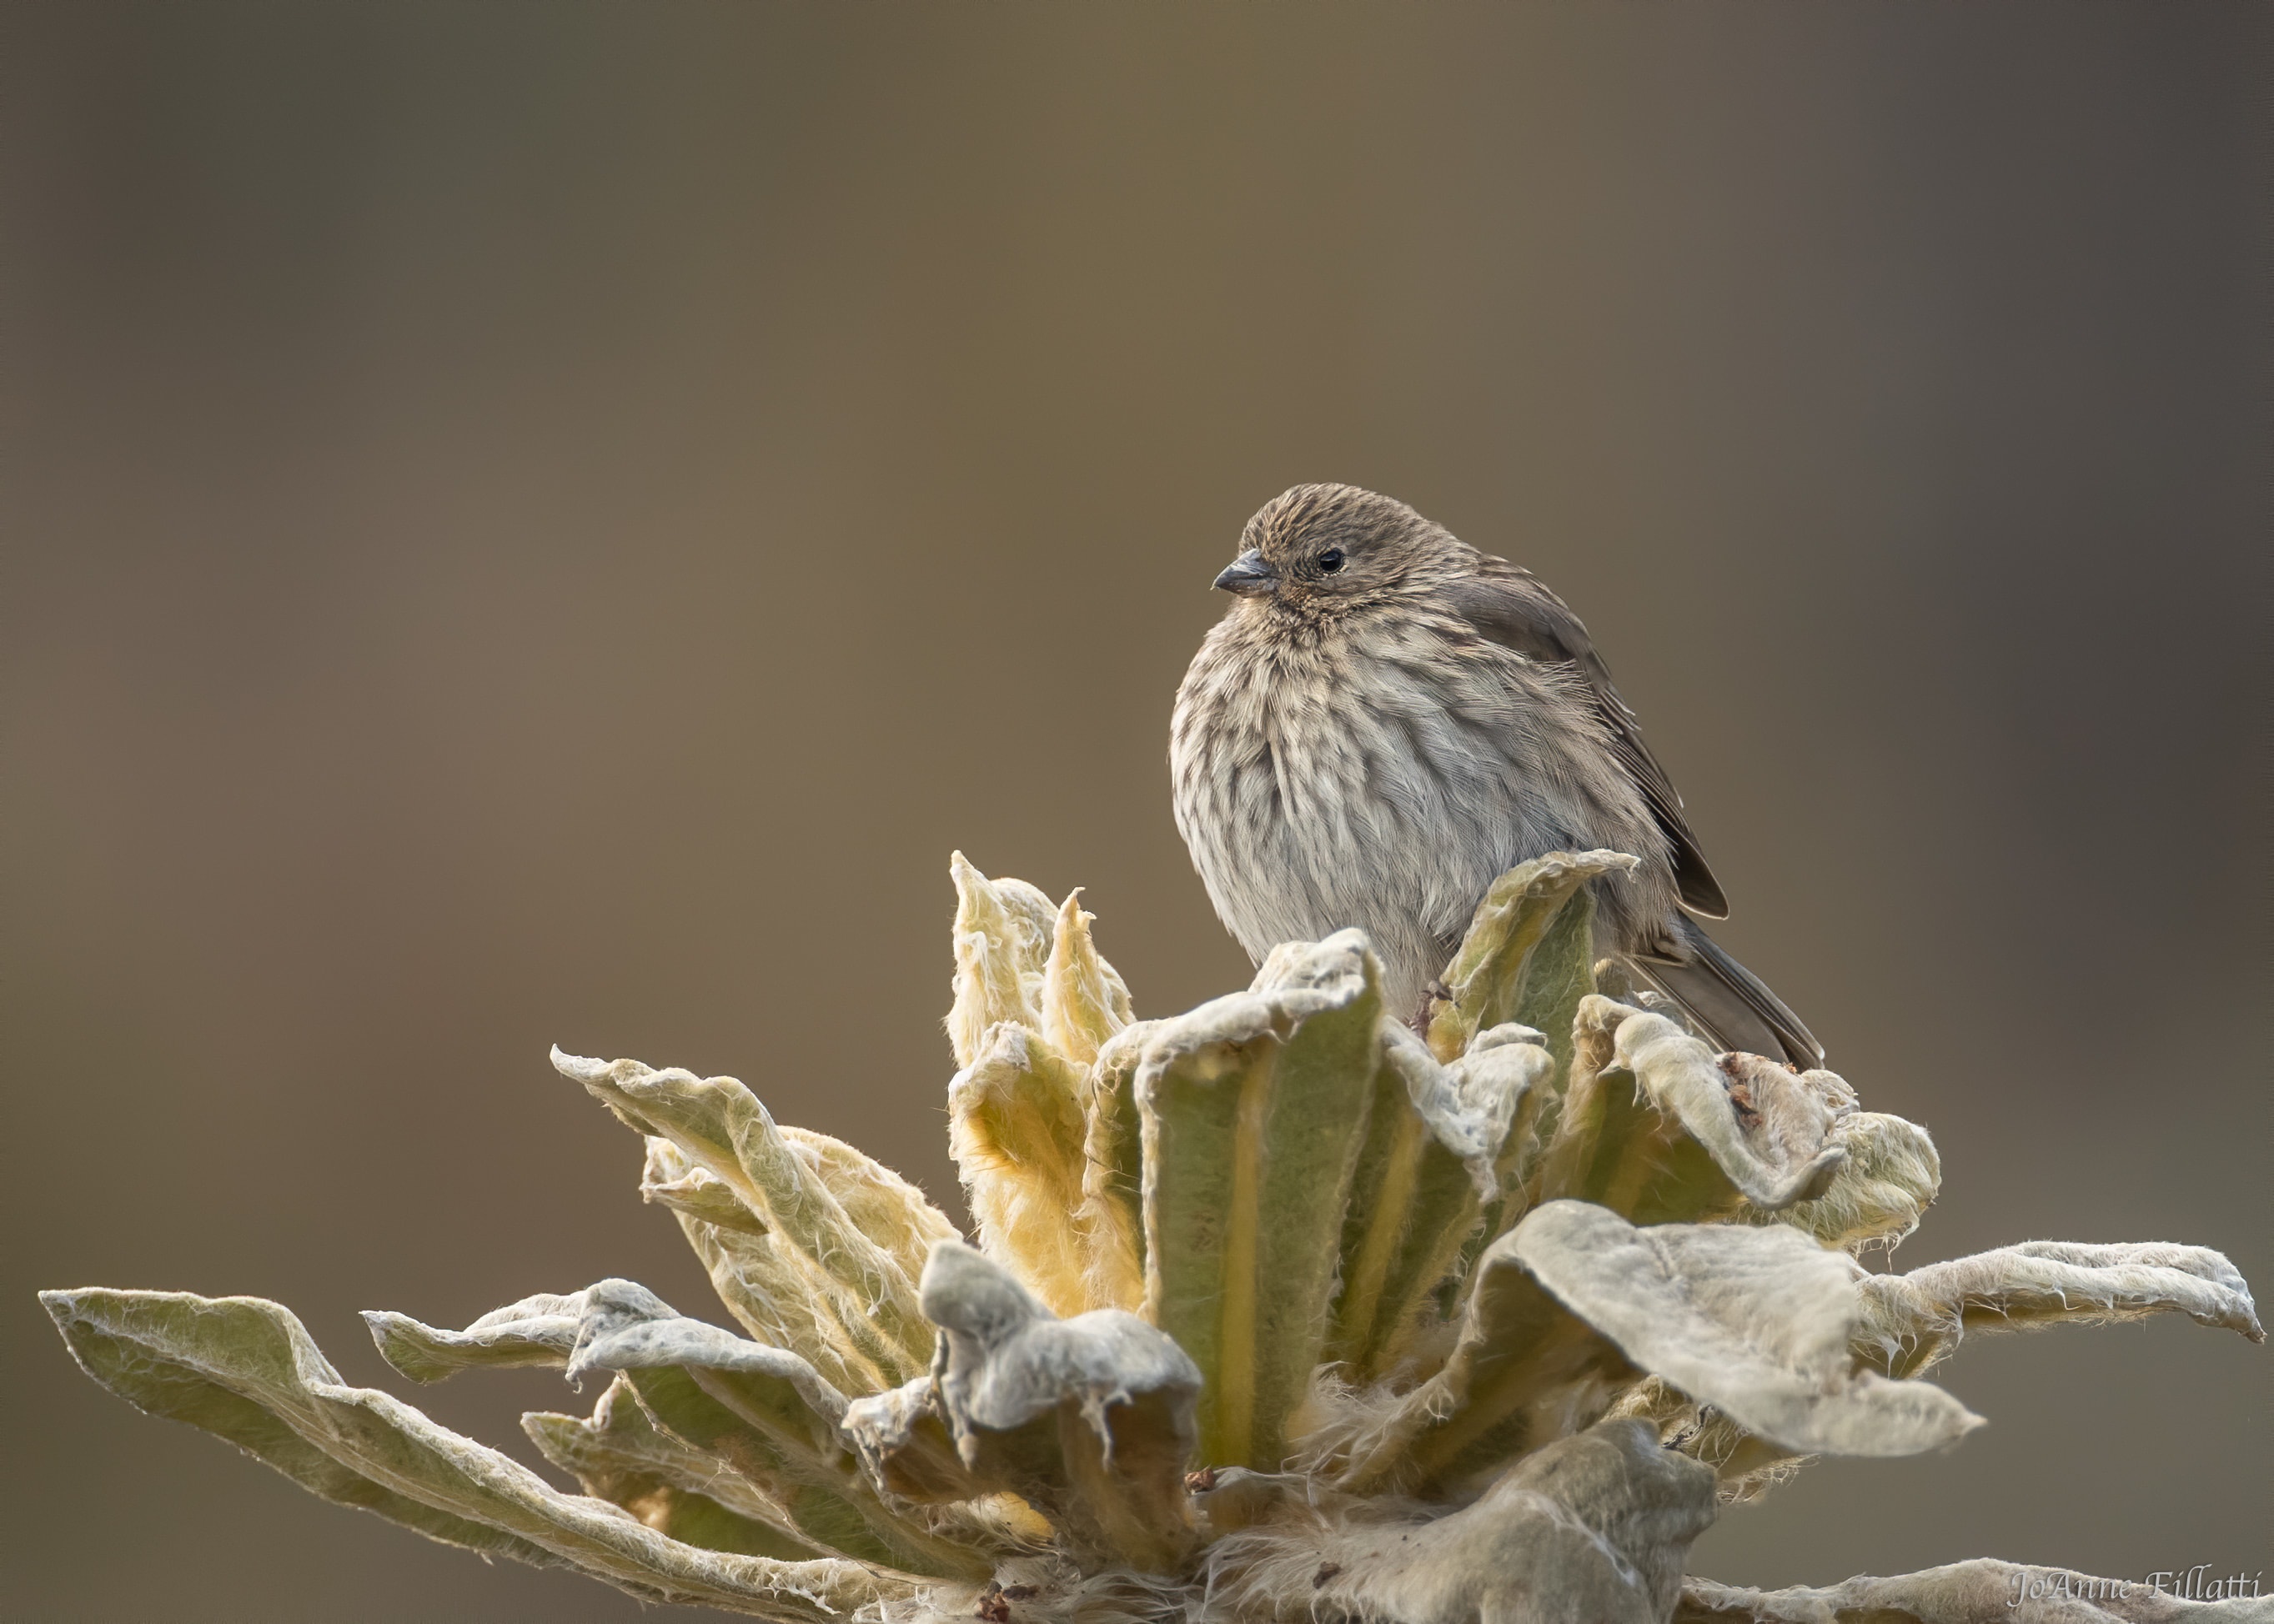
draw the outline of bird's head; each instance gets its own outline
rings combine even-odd
[[[1404,503],[1358,487],[1337,483],[1295,485],[1265,505],[1246,523],[1239,557],[1216,578],[1215,586],[1240,597],[1296,609],[1326,610],[1379,599],[1459,542]]]

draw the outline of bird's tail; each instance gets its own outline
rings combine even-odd
[[[1712,941],[1694,922],[1685,917],[1679,921],[1679,948],[1685,959],[1630,958],[1634,971],[1680,1006],[1703,1035],[1721,1047],[1784,1060],[1807,1070],[1822,1065],[1824,1049],[1798,1018],[1758,978]]]

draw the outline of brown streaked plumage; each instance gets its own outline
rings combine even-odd
[[[1682,804],[1576,615],[1526,570],[1472,548],[1401,502],[1346,485],[1306,485],[1289,489],[1248,521],[1239,557],[1216,582],[1239,600],[1204,641],[1178,692],[1170,746],[1177,821],[1221,918],[1254,959],[1282,940],[1314,939],[1347,926],[1366,929],[1382,959],[1391,1006],[1418,1015],[1492,879],[1547,851],[1614,848],[1642,860],[1635,874],[1596,881],[1598,951],[1623,956],[1721,1046],[1818,1064],[1823,1052],[1803,1024],[1757,979],[1712,943],[1690,915],[1721,918],[1727,903],[1682,815]]]

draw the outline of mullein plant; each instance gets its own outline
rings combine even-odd
[[[554,1065],[645,1140],[643,1197],[672,1211],[742,1335],[683,1314],[627,1280],[520,1301],[452,1331],[388,1312],[365,1316],[387,1361],[417,1383],[478,1366],[547,1365],[604,1385],[591,1414],[524,1417],[534,1447],[582,1489],[571,1493],[385,1392],[346,1386],[290,1312],[267,1300],[83,1288],[42,1299],[86,1372],[140,1409],[213,1431],[322,1496],[480,1553],[581,1570],[639,1597],[794,1623],[1348,1620],[1390,1624],[2263,1618],[2265,1602],[2188,1600],[2072,1573],[1975,1560],[1909,1576],[1764,1593],[1683,1576],[1688,1549],[1724,1504],[1760,1495],[1818,1455],[1897,1456],[1954,1446],[1981,1419],[1923,1375],[1974,1333],[2173,1312],[2263,1341],[2246,1283],[2220,1253],[2187,1245],[2029,1243],[1897,1274],[1857,1261],[1912,1231],[1938,1192],[1939,1158],[1924,1129],[1863,1108],[1840,1077],[1708,1049],[1669,1007],[1592,960],[1590,882],[1634,862],[1601,851],[1552,854],[1506,874],[1480,906],[1424,1034],[1382,1008],[1375,958],[1357,931],[1277,948],[1250,987],[1169,1019],[1140,1020],[1080,907],[956,859],[950,1133],[975,1228],[967,1237],[913,1185],[840,1140],[778,1123],[739,1080],[554,1054]]]

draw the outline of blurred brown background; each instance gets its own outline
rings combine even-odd
[[[1366,482],[1536,568],[1589,620],[1737,902],[1721,937],[1804,1013],[1870,1104],[1929,1124],[1946,1156],[1946,1193],[1902,1266],[2033,1237],[2202,1242],[2274,1285],[2264,1037],[2263,551],[2269,530],[2264,6],[1808,4],[1678,7],[220,5],[11,7],[5,105],[11,573],[5,608],[7,1506],[0,1612],[31,1620],[631,1619],[635,1605],[585,1580],[482,1562],[314,1499],[200,1433],[142,1418],[76,1373],[29,1294],[85,1282],[262,1294],[292,1304],[351,1379],[393,1387],[352,1311],[389,1305],[440,1323],[618,1273],[723,1319],[667,1215],[637,1201],[638,1143],[546,1065],[546,1045],[742,1075],[786,1118],[853,1139],[960,1207],[942,1132],[950,852],[1088,899],[1148,1013],[1245,983],[1171,826],[1163,760],[1169,703],[1246,515],[1295,480]],[[1943,1377],[1993,1424],[1947,1457],[1826,1465],[1707,1534],[1694,1567],[1734,1582],[1826,1581],[1988,1553],[2109,1573],[2268,1568],[2274,1357],[2228,1334],[2167,1322],[1970,1344]],[[526,1458],[516,1413],[587,1403],[543,1372],[462,1379],[419,1402]]]

